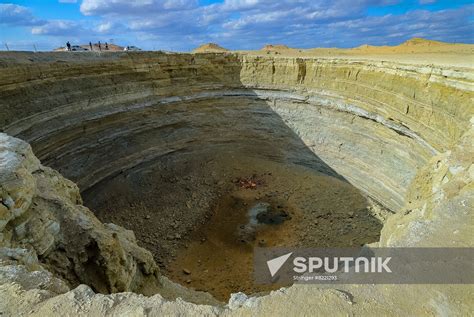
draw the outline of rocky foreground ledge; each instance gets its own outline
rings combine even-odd
[[[94,187],[96,178],[105,179],[123,167],[132,168],[143,161],[144,153],[162,153],[164,144],[150,143],[145,136],[133,156],[125,148],[115,153],[117,165],[104,166],[101,157],[88,159],[86,166],[80,164],[83,158],[101,148],[109,151],[114,145],[114,138],[106,138],[106,133],[123,126],[121,137],[130,139],[140,131],[140,122],[116,115],[136,112],[135,120],[151,107],[154,124],[163,124],[156,120],[166,115],[191,124],[185,128],[199,126],[201,117],[211,116],[212,105],[222,98],[249,98],[265,101],[305,143],[311,150],[362,191],[394,212],[385,223],[377,246],[438,247],[472,247],[474,196],[474,110],[472,104],[472,70],[395,64],[377,61],[363,62],[240,56],[231,54],[173,55],[144,53],[78,61],[63,60],[67,55],[31,57],[12,62],[11,56],[3,59],[0,91],[2,112],[0,116],[4,133],[0,133],[0,312],[6,315],[113,315],[276,315],[308,314],[333,315],[466,315],[473,311],[472,285],[340,285],[336,288],[296,285],[257,298],[236,293],[227,304],[219,303],[206,294],[185,290],[162,277],[150,253],[137,245],[134,233],[113,224],[103,224],[84,206],[77,186],[53,169],[42,165],[29,144],[14,136],[30,141],[44,163],[62,169],[82,187]],[[203,142],[222,145],[239,135],[225,123],[217,129],[223,139],[203,138]],[[200,110],[189,118],[180,103],[199,99]],[[297,145],[292,145],[294,151],[283,153],[281,158],[298,164]],[[185,149],[189,135],[183,134],[172,143]],[[183,115],[173,113],[173,107],[178,107]],[[46,82],[49,91],[39,90]],[[101,130],[98,120],[108,128]],[[83,131],[91,131],[85,139]]]

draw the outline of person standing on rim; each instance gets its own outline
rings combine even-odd
[[[66,43],[67,49],[67,51],[71,51],[71,45],[69,41]]]
[[[91,42],[89,42],[90,51],[93,51],[93,47]]]
[[[108,44],[106,41],[105,46],[105,50],[108,50],[109,49]]]
[[[99,51],[101,51],[101,44],[99,40],[98,43]]]

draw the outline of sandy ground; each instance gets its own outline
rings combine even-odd
[[[287,47],[283,45],[267,45],[262,50],[250,51],[237,51],[242,54],[257,55],[286,56],[308,58],[338,58],[356,60],[368,60],[387,61],[411,64],[424,65],[437,65],[474,68],[474,45],[470,44],[453,44],[416,38],[396,46],[377,46],[363,45],[359,47],[350,49],[326,48],[299,49]]]
[[[461,68],[474,68],[474,44],[454,44],[415,38],[396,46],[379,46],[363,45],[359,47],[349,49],[327,48],[314,48],[306,49],[290,48],[284,45],[266,45],[260,50],[250,50],[232,51],[213,43],[204,44],[194,49],[191,53],[236,53],[250,55],[263,55],[289,57],[338,59],[383,61],[421,65],[434,65]],[[91,60],[107,58],[117,58],[125,54],[140,54],[149,52],[128,52],[109,50],[111,51],[77,52],[45,52],[34,53],[30,52],[0,52],[0,67],[11,62],[18,63],[45,62],[69,61],[80,60]]]

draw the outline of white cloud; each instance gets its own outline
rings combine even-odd
[[[106,33],[112,30],[114,25],[114,23],[110,22],[106,22],[98,25],[97,30],[98,32],[102,33]]]
[[[35,35],[40,35],[61,36],[77,36],[83,34],[85,30],[80,24],[74,21],[62,20],[51,20],[46,23],[42,25],[38,26],[32,28],[31,32]]]
[[[272,1],[258,0],[225,0],[223,7],[226,10],[246,10],[258,7],[258,5],[262,5],[262,4],[271,2]]]
[[[95,28],[94,29],[97,33],[102,34],[114,34],[126,32],[130,29],[126,27],[126,26],[118,22],[114,21],[104,21],[98,24],[97,24]]]
[[[296,47],[336,46],[349,47],[366,43],[378,45],[387,44],[397,44],[414,36],[421,34],[426,37],[439,40],[473,42],[472,33],[473,22],[469,15],[474,7],[469,5],[456,9],[439,11],[411,10],[403,14],[390,14],[382,16],[367,16],[367,7],[395,4],[399,0],[279,0],[226,0],[222,3],[200,6],[197,0],[83,0],[81,4],[81,13],[92,17],[78,21],[56,20],[47,21],[35,19],[27,8],[15,5],[0,5],[0,22],[9,25],[22,25],[32,28],[33,35],[45,35],[54,38],[74,37],[86,43],[90,40],[113,38],[128,44],[149,48],[160,48],[179,50],[186,50],[205,42],[217,42],[226,47],[237,49],[256,49],[267,43],[282,43]],[[418,0],[426,2],[431,0]]]
[[[13,4],[0,4],[0,24],[16,26],[27,26],[38,25],[45,22],[35,18],[32,14],[30,10],[26,7]]]
[[[169,11],[186,10],[198,7],[198,0],[137,0],[133,1],[129,0],[83,0],[80,9],[83,14],[88,15],[133,15],[159,13],[163,11]]]

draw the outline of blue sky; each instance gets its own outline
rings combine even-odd
[[[5,49],[5,42],[11,49],[32,50],[35,45],[38,50],[47,50],[63,45],[67,41],[76,44],[100,41],[128,45],[134,45],[147,49],[187,51],[203,43],[214,42],[231,49],[258,49],[267,44],[284,44],[299,48],[322,47],[352,47],[364,44],[385,45],[395,45],[413,37],[420,37],[451,42],[474,43],[474,5],[472,0],[272,0],[79,0],[0,0],[0,33],[1,49]]]

